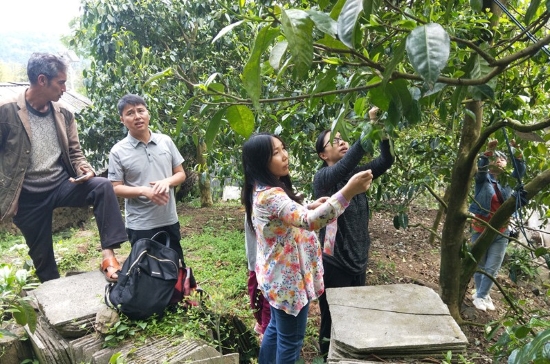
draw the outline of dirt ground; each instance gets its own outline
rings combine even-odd
[[[438,292],[439,266],[439,242],[429,243],[429,232],[420,226],[431,227],[438,211],[421,208],[413,208],[409,213],[409,228],[405,230],[396,230],[393,225],[393,214],[388,211],[374,212],[370,223],[370,230],[372,243],[367,278],[367,285],[411,283],[427,286]],[[199,232],[203,226],[233,228],[242,230],[244,210],[240,207],[232,206],[197,209],[182,205],[179,212],[184,216],[189,214],[193,215],[193,223],[181,229],[184,236]],[[506,269],[502,269],[497,280],[516,300],[525,299],[527,309],[541,309],[547,312],[550,308],[550,299],[543,297],[549,286],[541,281],[513,283],[508,277]],[[469,292],[463,301],[462,316],[465,320],[479,324],[484,324],[497,321],[503,317],[510,308],[503,300],[502,294],[493,288],[492,297],[497,310],[484,312],[474,309]],[[488,349],[496,340],[488,341],[485,337],[483,325],[463,325],[462,329],[469,341],[467,358],[474,363],[491,363],[492,359]],[[304,343],[303,354],[308,364],[316,356],[315,343]],[[319,312],[316,304],[312,304],[309,319],[319,323]],[[548,277],[543,277],[548,282]],[[548,275],[547,270],[544,275]]]

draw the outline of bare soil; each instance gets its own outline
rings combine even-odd
[[[374,211],[370,223],[370,230],[372,243],[367,278],[367,285],[406,283],[418,284],[429,287],[438,292],[440,256],[439,241],[429,244],[429,232],[421,226],[431,227],[438,211],[423,208],[412,208],[409,213],[409,228],[398,230],[393,226],[393,214],[389,211]],[[475,363],[492,363],[492,357],[488,350],[496,341],[496,339],[488,340],[485,335],[485,324],[497,321],[503,318],[509,310],[509,306],[504,302],[502,294],[493,288],[492,297],[497,310],[484,312],[474,309],[470,296],[473,283],[464,300],[462,308],[462,317],[471,324],[461,326],[468,340],[467,359]],[[187,206],[181,206],[179,212],[181,216],[191,215],[193,222],[182,228],[182,235],[187,236],[199,233],[203,227],[243,230],[243,208],[236,206],[227,206],[207,208],[194,208]],[[547,292],[549,285],[540,279],[515,283],[507,276],[507,270],[503,267],[497,279],[515,300],[525,300],[527,309],[541,309],[547,312],[550,308],[550,301],[542,292]],[[305,342],[303,352],[307,364],[311,363],[317,355],[316,342]],[[309,319],[319,324],[319,313],[317,304],[311,306]],[[544,271],[542,279],[548,281],[548,271]],[[434,359],[426,362],[441,362]]]

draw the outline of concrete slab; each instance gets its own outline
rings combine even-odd
[[[39,309],[49,322],[62,337],[67,338],[78,338],[92,331],[96,314],[100,308],[104,306],[103,298],[106,282],[102,273],[98,270],[94,271],[48,281],[42,284],[36,289],[28,292],[28,295],[35,298]]]
[[[447,351],[461,352],[465,350],[467,339],[436,292],[430,288],[409,284],[362,287],[335,288],[326,290],[333,324],[329,359],[346,358],[352,359],[363,358],[373,354],[383,357],[418,357],[434,355],[438,356]]]
[[[103,348],[104,338],[94,331],[94,324],[97,313],[106,307],[103,300],[106,283],[102,274],[98,270],[45,282],[35,290],[27,292],[39,309],[37,330],[32,334],[27,330],[34,353],[41,363],[52,364],[73,364],[86,362],[92,364],[108,364],[113,354],[120,351],[126,358],[126,363],[165,363],[169,364],[202,362],[215,364],[238,363],[239,354],[224,356],[204,341],[179,337],[161,338],[149,338],[144,342],[127,342],[115,348]]]

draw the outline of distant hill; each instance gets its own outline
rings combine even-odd
[[[33,52],[45,52],[57,54],[66,51],[66,47],[61,42],[59,34],[44,32],[4,32],[0,31],[0,62],[7,63],[13,63],[26,65],[28,59]]]

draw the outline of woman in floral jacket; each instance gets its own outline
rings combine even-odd
[[[306,206],[301,205],[302,198],[294,192],[290,178],[288,153],[283,142],[278,136],[267,134],[258,134],[251,137],[243,146],[242,158],[245,178],[242,199],[250,225],[255,230],[258,245],[255,269],[259,287],[271,306],[271,320],[264,334],[260,350],[259,363],[293,363],[298,360],[305,334],[309,303],[324,292],[323,271],[320,246],[314,231],[333,221],[344,211],[352,197],[367,190],[372,180],[372,174],[370,170],[358,173],[339,191],[331,197],[323,197]]]

